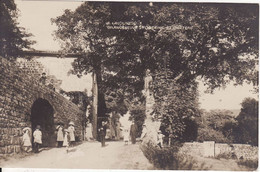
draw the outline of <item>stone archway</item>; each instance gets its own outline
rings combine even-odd
[[[31,120],[32,130],[34,131],[37,125],[39,125],[41,126],[43,147],[51,147],[55,146],[56,142],[55,135],[54,116],[54,110],[51,104],[47,100],[40,98],[33,103],[31,110]]]

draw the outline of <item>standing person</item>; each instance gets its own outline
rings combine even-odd
[[[142,142],[147,134],[147,131],[146,124],[143,124],[143,128],[141,136],[141,137]]]
[[[130,127],[130,135],[132,144],[135,144],[136,142],[137,127],[137,126],[133,120],[132,123]]]
[[[74,122],[71,121],[69,124],[68,130],[70,139],[69,138],[70,142],[69,140],[69,145],[73,147],[74,145],[75,140],[75,136],[74,132],[75,134]]]
[[[62,148],[63,140],[64,142],[63,128],[63,124],[59,124],[61,125],[58,125],[56,129],[58,130],[57,133],[57,139],[59,149],[61,146]]]
[[[129,141],[130,134],[129,130],[130,129],[125,127],[123,130],[124,132],[124,139],[125,145],[128,145]]]
[[[28,127],[25,127],[23,130],[23,136],[22,140],[23,150],[28,153],[29,152],[30,152],[32,144],[31,145],[31,140],[29,134],[29,132],[32,130]]]
[[[102,121],[102,125],[101,126],[98,130],[101,142],[101,146],[104,147],[105,147],[105,143],[106,129],[106,124],[108,124],[104,121]]]
[[[162,134],[161,130],[158,131],[157,140],[157,145],[161,148],[163,148],[163,139],[164,135]]]
[[[87,141],[91,141],[89,140],[93,138],[92,133],[93,128],[92,130],[92,125],[88,120],[86,128],[86,137]]]
[[[70,138],[69,137],[69,133],[68,129],[64,129],[65,134],[64,137],[63,145],[62,146],[66,147],[66,150],[68,154],[69,148],[69,142]]]
[[[42,143],[42,132],[39,130],[41,129],[40,125],[37,125],[36,129],[33,134],[34,140],[34,151],[35,153],[39,153],[39,148]]]

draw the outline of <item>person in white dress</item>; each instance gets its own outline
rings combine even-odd
[[[124,128],[123,131],[123,133],[125,145],[128,145],[129,142],[130,132],[129,128]]]
[[[87,122],[86,131],[86,140],[89,141],[92,139],[93,139],[92,130],[92,124],[89,122]]]
[[[29,127],[25,127],[23,130],[23,136],[22,140],[23,150],[28,153],[29,152],[31,151],[31,145],[32,147],[30,135],[29,134],[31,130]]]
[[[161,148],[163,148],[163,138],[164,136],[160,130],[158,131],[157,140],[157,145]]]
[[[58,147],[62,147],[63,142],[64,138],[63,131],[63,125],[58,125],[57,128],[58,132],[57,130],[57,137]]]
[[[75,138],[75,136],[74,132],[75,134],[74,122],[71,121],[69,124],[68,130],[70,139],[69,138],[69,142],[70,146],[74,146]]]
[[[42,132],[40,130],[41,126],[40,128],[40,125],[37,125],[36,129],[33,134],[34,140],[34,152],[37,153],[39,152],[39,148],[42,143]]]

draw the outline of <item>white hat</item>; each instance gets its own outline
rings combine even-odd
[[[24,130],[22,131],[26,131],[26,130],[30,131],[32,129],[28,127],[26,127],[22,129]]]
[[[69,125],[73,125],[74,127],[74,122],[70,121],[72,122],[69,122]]]

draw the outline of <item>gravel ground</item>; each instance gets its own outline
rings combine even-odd
[[[33,154],[23,157],[12,157],[5,161],[6,160],[0,160],[0,166],[6,168],[47,168],[86,169],[132,169],[145,170],[153,169],[152,163],[151,165],[141,151],[138,144],[132,145],[124,145],[124,142],[107,142],[105,147],[101,147],[101,144],[98,142],[86,142],[82,144],[70,149],[69,153],[67,153],[65,148],[53,148],[48,150],[44,150],[37,154]]]

